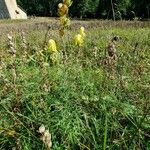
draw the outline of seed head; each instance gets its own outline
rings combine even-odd
[[[41,133],[41,134],[45,132],[45,126],[43,125],[42,124],[39,128],[39,133]]]
[[[48,143],[47,144],[48,149],[50,149],[52,146],[52,142],[51,141]]]

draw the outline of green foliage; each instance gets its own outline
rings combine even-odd
[[[150,4],[149,0],[113,0],[111,5],[111,0],[74,0],[73,3],[73,4],[70,10],[70,15],[73,17],[78,17],[82,18],[83,17],[92,18],[94,17],[106,19],[106,18],[109,19],[113,18],[112,11],[112,5],[113,5],[114,10],[116,19],[134,19],[135,17],[148,18],[150,17]],[[60,0],[18,0],[18,4],[20,5],[27,11],[28,15],[45,16],[57,16],[57,12],[56,10],[58,3],[63,2]]]
[[[120,1],[115,3],[116,17],[119,19],[123,18],[127,16],[128,16],[129,7],[130,9],[131,7],[131,1],[129,0],[120,0]]]
[[[94,17],[96,13],[99,3],[99,0],[92,0],[94,1],[88,0],[76,0],[78,1],[73,1],[73,5],[71,10],[71,14],[77,17]]]

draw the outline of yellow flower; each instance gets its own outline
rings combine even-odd
[[[85,31],[84,27],[81,27],[80,30],[80,34],[84,39],[85,35]]]
[[[66,27],[70,26],[70,20],[65,16],[61,17],[60,16],[60,21],[63,26]]]
[[[54,40],[52,39],[51,38],[48,42],[48,50],[50,53],[53,52],[57,52],[56,44]]]
[[[73,2],[70,0],[63,0],[64,5],[65,3],[69,8],[71,6]]]
[[[80,46],[84,45],[83,44],[83,39],[81,35],[79,34],[78,33],[75,37],[75,45]]]
[[[63,16],[68,14],[68,6],[64,4],[60,3],[58,5],[58,14],[59,16]]]

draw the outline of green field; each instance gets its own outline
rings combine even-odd
[[[65,36],[61,38],[58,31],[59,25],[58,19],[47,19],[42,18],[38,19],[31,19],[27,21],[0,21],[0,117],[0,150],[46,150],[45,145],[40,138],[39,127],[43,124],[47,130],[51,133],[52,150],[150,150],[150,22],[142,22],[118,21],[118,22],[94,20],[84,21],[72,21],[71,25],[66,32]],[[49,39],[55,39],[59,56],[57,62],[52,62],[51,55],[47,50],[47,44]],[[113,37],[117,37],[117,41],[115,42],[117,59],[112,63],[108,63],[109,56],[107,50],[108,45]],[[86,36],[82,47],[74,45],[74,36],[78,33],[81,26],[85,27],[85,32]],[[13,42],[13,49],[16,50],[16,56],[10,52],[10,46]],[[12,40],[8,40],[8,34],[13,37]]]

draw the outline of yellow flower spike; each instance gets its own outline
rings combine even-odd
[[[70,20],[65,16],[61,17],[60,16],[60,21],[64,28],[65,27],[69,27],[70,25]]]
[[[68,6],[62,3],[59,3],[58,6],[58,15],[61,17],[68,14]]]
[[[50,53],[57,52],[56,43],[53,39],[50,39],[48,42],[48,50]]]
[[[81,27],[80,30],[80,34],[84,39],[85,35],[85,31],[84,27]]]
[[[64,5],[65,3],[69,8],[71,6],[73,2],[70,0],[63,0]]]
[[[79,46],[80,48],[83,44],[83,40],[82,35],[78,34],[75,36],[75,45]]]

